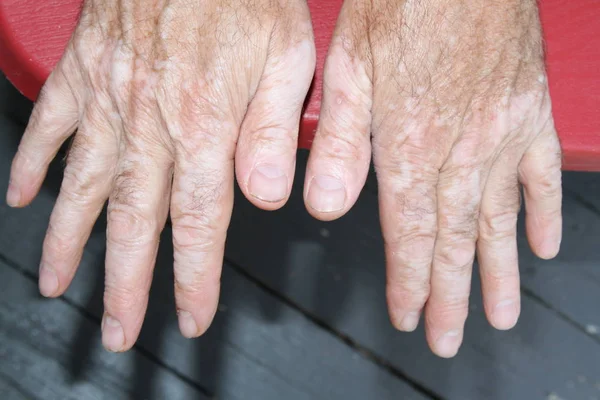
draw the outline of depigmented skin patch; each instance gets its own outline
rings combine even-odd
[[[314,41],[308,7],[304,0],[85,0],[80,21],[62,59],[43,90],[15,160],[11,178],[12,187],[22,192],[13,205],[24,206],[34,198],[54,153],[75,128],[79,128],[69,150],[64,181],[44,246],[40,287],[45,296],[57,296],[66,290],[78,265],[86,240],[105,202],[109,198],[106,264],[105,317],[103,324],[103,344],[111,351],[125,351],[134,344],[143,320],[160,233],[170,212],[172,219],[177,303],[182,333],[191,338],[202,334],[210,323],[217,305],[224,243],[233,203],[234,163],[260,164],[268,149],[281,152],[280,162],[293,167],[295,150],[289,139],[284,147],[282,138],[295,138],[300,112],[315,69]],[[238,140],[243,124],[246,130],[261,131],[253,140]]]
[[[467,312],[472,260],[477,245],[480,258],[486,310],[491,323],[499,329],[507,329],[516,323],[519,307],[512,307],[512,315],[495,313],[495,308],[519,303],[515,223],[519,205],[518,178],[530,194],[528,208],[544,216],[544,229],[530,216],[527,221],[532,247],[542,258],[556,253],[560,239],[560,149],[554,127],[543,56],[541,29],[536,0],[489,1],[485,0],[346,0],[342,8],[326,64],[322,117],[335,120],[339,130],[319,129],[311,154],[311,173],[328,159],[332,170],[361,153],[362,147],[356,145],[356,128],[345,122],[370,121],[371,143],[378,181],[381,223],[386,247],[388,279],[388,300],[392,320],[399,329],[411,330],[416,327],[414,317],[425,309],[428,341],[437,354],[448,358],[455,354],[462,339],[462,329]],[[331,67],[342,73],[327,74]],[[332,143],[352,144],[335,148]],[[350,172],[341,171],[339,176],[351,176]],[[480,229],[484,230],[485,240],[481,240]]]

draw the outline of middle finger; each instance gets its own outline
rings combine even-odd
[[[426,307],[426,329],[428,342],[435,353],[442,357],[453,357],[457,352],[462,340],[464,324],[467,316],[471,281],[471,275],[478,232],[478,217],[480,201],[485,180],[485,166],[479,153],[484,146],[477,145],[477,135],[465,135],[453,148],[446,163],[440,172],[438,187],[438,229],[431,271],[431,294]]]

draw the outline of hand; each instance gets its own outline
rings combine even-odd
[[[232,208],[234,164],[238,182],[249,200],[263,209],[277,209],[285,203],[289,195],[294,173],[297,132],[302,106],[315,69],[315,51],[309,13],[305,1],[159,0],[87,0],[75,33],[64,56],[45,84],[13,163],[7,201],[12,206],[25,206],[34,198],[60,145],[77,129],[68,158],[61,190],[49,223],[40,269],[40,291],[47,296],[58,296],[66,290],[74,274],[93,225],[108,198],[108,217],[103,329],[103,343],[108,350],[123,351],[134,345],[144,317],[160,233],[170,212],[173,228],[175,291],[181,332],[187,337],[199,336],[209,325],[216,311],[225,238]]]
[[[305,201],[311,214],[326,221],[345,214],[356,200],[366,178],[372,149],[379,187],[379,202],[387,265],[387,298],[392,322],[399,330],[414,331],[424,309],[428,343],[435,353],[445,358],[455,355],[461,343],[467,314],[474,252],[478,254],[486,314],[491,324],[498,329],[509,329],[516,323],[520,310],[516,225],[520,202],[519,182],[524,185],[527,233],[533,251],[543,259],[556,256],[561,240],[561,155],[553,120],[543,60],[541,29],[535,1],[383,0],[346,0],[340,15],[326,64],[321,119],[310,157],[305,185]]]

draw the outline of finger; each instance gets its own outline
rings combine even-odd
[[[426,332],[428,341],[434,353],[442,357],[451,357],[456,354],[462,341],[464,325],[468,312],[468,303],[470,291],[472,267],[477,236],[477,225],[482,188],[485,177],[481,171],[485,170],[479,161],[478,146],[467,135],[453,147],[450,157],[441,171],[437,188],[438,198],[438,228],[431,273],[431,292],[426,308]]]
[[[236,151],[235,169],[240,188],[248,199],[258,207],[271,210],[279,208],[286,202],[291,190],[294,174],[299,124],[303,103],[311,83],[315,67],[315,52],[313,39],[310,37],[279,55],[271,55],[265,67],[262,78],[256,93],[249,107],[242,125]]]
[[[172,172],[170,157],[146,143],[134,143],[130,140],[120,162],[119,169],[115,179],[114,188],[109,200],[108,215],[105,288],[104,300],[105,312],[102,324],[102,338],[104,346],[111,351],[123,351],[129,349],[134,343],[139,333],[147,306],[148,295],[158,246],[159,237],[168,213],[169,193]]]
[[[410,141],[401,146],[397,155],[383,148],[376,147],[374,157],[378,180],[380,215],[385,248],[387,273],[387,298],[390,317],[394,326],[401,331],[413,331],[417,327],[421,313],[430,292],[430,272],[437,227],[436,212],[437,203],[436,196],[436,188],[438,173],[437,168],[427,168],[428,163],[421,162],[420,152]]]
[[[308,211],[315,217],[322,220],[333,220],[345,214],[354,204],[365,182],[369,167],[371,146],[370,141],[371,113],[371,81],[364,65],[348,54],[348,47],[338,35],[333,41],[328,55],[324,73],[323,97],[318,128],[311,148],[305,180],[304,197]],[[339,32],[343,32],[343,27],[338,27]]]
[[[39,288],[42,295],[52,297],[60,295],[67,289],[80,262],[85,244],[110,192],[118,153],[118,148],[110,127],[102,122],[91,122],[95,119],[89,115],[83,121],[71,147],[60,192],[50,219],[49,227],[44,242],[40,267]]]
[[[541,258],[550,259],[556,256],[559,250],[562,237],[562,211],[561,153],[560,144],[553,123],[549,123],[545,131],[536,138],[526,152],[519,166],[519,178],[524,187],[524,194],[526,210],[526,227],[528,239],[532,250]]]
[[[201,335],[209,326],[217,309],[226,232],[230,220],[233,203],[233,150],[230,145],[219,146],[222,149],[231,147],[230,151],[211,149],[201,145],[197,146],[204,150],[192,151],[182,146],[176,150],[176,160],[172,192],[171,217],[173,232],[175,287],[175,293],[180,329],[184,336],[190,338]]]
[[[517,173],[518,159],[512,151],[506,151],[498,157],[488,177],[482,199],[479,221],[479,237],[477,245],[478,257],[481,279],[484,305],[488,319],[495,328],[503,330],[510,329],[516,324],[520,311],[520,283],[518,265],[517,240],[517,222],[520,205],[520,194]]]
[[[52,72],[41,91],[32,113],[27,127],[20,143],[18,151],[13,160],[6,200],[11,207],[23,207],[30,203],[37,194],[46,175],[49,164],[55,156],[62,144],[74,131],[78,121],[78,105],[67,77],[73,74],[73,69],[69,61],[69,57],[65,57]]]

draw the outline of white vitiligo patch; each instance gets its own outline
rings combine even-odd
[[[282,54],[276,57],[269,57],[265,66],[259,87],[253,101],[253,105],[261,105],[257,108],[252,108],[253,112],[247,115],[247,126],[270,126],[275,127],[264,135],[280,137],[284,134],[288,134],[296,129],[302,106],[311,81],[316,61],[316,56],[314,47],[310,41],[304,40],[289,48]],[[253,64],[249,63],[249,68],[253,68]]]
[[[334,130],[337,135],[343,135],[348,139],[335,141],[335,147],[332,151],[339,152],[355,151],[344,143],[352,142],[357,135],[363,134],[371,128],[371,115],[370,111],[372,106],[371,89],[371,83],[363,63],[356,57],[351,57],[347,49],[353,49],[351,41],[346,37],[337,37],[331,47],[325,73],[326,86],[324,98],[323,121],[328,121],[322,125]],[[378,121],[373,121],[374,125],[378,125]]]
[[[167,68],[172,64],[168,61],[164,60],[157,60],[154,62],[153,69],[156,71],[161,71],[169,69]]]
[[[469,210],[476,210],[480,202],[481,196],[481,172],[477,170],[475,171],[466,171],[467,173],[463,175],[460,183],[448,186],[444,191],[444,196],[456,204],[460,204],[461,208],[460,211]],[[464,217],[462,216],[447,215],[448,222],[452,226],[457,226],[464,223]],[[468,156],[473,157],[473,153],[457,151],[453,154],[453,158],[462,158],[463,160]]]
[[[371,103],[370,93],[371,91],[371,83],[366,71],[364,64],[356,57],[352,59],[345,48],[347,46],[352,47],[349,38],[345,38],[342,45],[342,39],[338,37],[332,45],[328,59],[328,64],[326,73],[328,86],[333,93],[343,93],[343,97],[347,99],[353,105],[363,104],[370,109]]]
[[[534,93],[525,93],[517,96],[514,96],[510,99],[510,103],[507,109],[501,110],[499,112],[498,118],[506,118],[506,112],[508,112],[509,124],[509,131],[514,131],[522,127],[526,121],[525,120],[534,109],[539,108],[539,99]],[[532,126],[528,128],[538,133],[542,126]]]
[[[433,123],[435,127],[442,127],[447,126],[447,121],[445,117],[438,115],[437,114],[433,122]]]
[[[412,137],[416,140],[422,136],[422,132],[424,132],[425,128],[423,123],[418,118],[408,117],[403,120],[403,129],[406,134],[407,135]]]
[[[124,47],[122,42],[119,41],[114,52],[111,68],[111,83],[114,89],[117,93],[121,93],[122,90],[128,86],[129,82],[131,82],[133,78],[133,54]]]
[[[421,110],[421,106],[419,104],[419,99],[414,97],[411,97],[405,101],[405,108],[407,112],[411,115],[415,116],[419,114]]]

